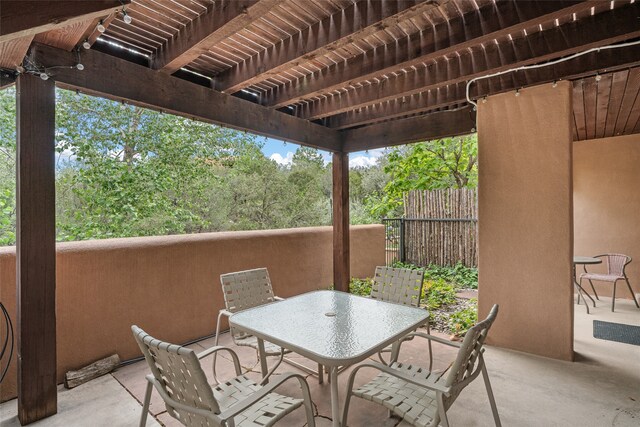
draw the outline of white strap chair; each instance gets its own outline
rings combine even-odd
[[[134,336],[153,374],[146,376],[148,382],[140,422],[141,427],[145,426],[153,387],[158,391],[165,403],[168,414],[186,426],[246,427],[271,426],[286,415],[301,406],[305,407],[308,426],[315,426],[309,387],[305,379],[300,374],[286,373],[270,384],[262,387],[241,373],[238,356],[231,349],[224,347],[213,347],[197,355],[192,349],[160,341],[150,336],[137,326],[131,326]],[[236,377],[220,383],[211,388],[199,360],[220,351],[227,351],[231,356],[235,367]],[[278,394],[272,391],[291,379],[298,380],[304,398],[298,399]]]
[[[585,273],[581,274],[580,279],[580,284],[582,284],[582,280],[584,279],[588,280],[596,298],[599,299],[592,281],[598,281],[612,283],[613,285],[613,290],[611,310],[613,313],[615,306],[616,290],[617,280],[624,280],[626,283],[636,307],[640,309],[640,306],[634,294],[625,271],[626,266],[632,261],[632,258],[626,255],[612,253],[607,254],[597,255],[593,258],[601,258],[606,261],[607,269],[607,273],[589,273],[584,264],[584,269]]]
[[[224,274],[220,276],[225,304],[225,309],[220,310],[217,318],[215,344],[217,347],[219,340],[222,316],[230,317],[233,313],[240,311],[281,300],[282,298],[275,296],[267,269],[263,268],[254,269]],[[276,369],[283,360],[287,363],[319,378],[319,383],[323,382],[322,366],[318,365],[317,372],[306,366],[284,357],[284,354],[292,352],[276,345],[265,341],[264,346],[266,357],[280,357],[279,361],[270,371],[269,375]],[[259,360],[259,347],[257,337],[231,328],[230,332],[234,343],[239,346],[247,346],[256,350],[256,355]]]
[[[342,425],[346,427],[350,400],[352,395],[383,405],[391,412],[412,425],[422,427],[449,426],[447,412],[462,390],[482,372],[496,426],[501,426],[497,409],[483,357],[483,345],[488,332],[498,313],[498,306],[494,305],[487,318],[470,329],[466,334],[462,343],[452,342],[419,332],[410,335],[422,338],[459,348],[456,359],[445,372],[439,374],[417,366],[393,361],[389,366],[375,362],[362,363],[353,370],[349,378]],[[353,391],[354,380],[357,374],[364,367],[373,368],[381,372],[373,380]]]
[[[424,278],[424,269],[411,269],[395,268],[383,266],[377,266],[375,272],[370,297],[374,299],[395,303],[408,306],[420,307],[421,298]],[[391,352],[391,346],[377,353],[382,363],[389,364],[382,358],[382,353]],[[430,340],[428,344],[429,350],[429,369],[431,369],[433,360],[431,343]],[[430,328],[428,320],[426,324],[427,333],[430,333]],[[413,339],[409,336],[404,338],[403,340]]]

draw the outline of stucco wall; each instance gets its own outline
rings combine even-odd
[[[635,293],[640,293],[640,134],[574,142],[574,206],[575,254],[588,256],[611,252],[629,255],[635,260],[628,266],[626,271]],[[612,285],[594,283],[598,294],[610,296],[612,292]],[[631,298],[626,285],[622,282],[618,282],[617,297]],[[596,271],[601,270],[601,266],[593,266],[588,269]]]
[[[58,244],[57,253],[57,311],[58,377],[61,382],[65,371],[79,368],[100,358],[117,352],[123,360],[140,355],[130,331],[130,325],[136,324],[161,339],[179,343],[214,333],[216,313],[224,305],[218,276],[222,273],[267,266],[277,296],[286,297],[328,286],[332,283],[332,227],[318,227],[281,230],[213,233],[193,235],[100,240]],[[384,227],[380,225],[351,227],[351,275],[357,277],[371,276],[376,265],[384,265]],[[15,247],[0,248],[0,297],[15,320]],[[5,400],[14,396],[16,391],[15,356],[8,376],[1,385],[0,399]]]
[[[555,89],[549,84],[521,90],[519,97],[513,92],[493,96],[478,104],[479,171],[479,315],[484,317],[494,303],[500,304],[500,312],[488,338],[491,344],[554,358],[571,360],[573,356],[573,329],[572,278],[573,232],[571,156],[572,126],[571,83],[560,81]]]

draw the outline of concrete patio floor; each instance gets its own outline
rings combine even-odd
[[[610,300],[603,298],[588,316],[583,305],[575,306],[575,341],[576,363],[564,362],[491,347],[487,347],[486,360],[503,426],[639,426],[640,421],[640,346],[593,339],[591,322],[595,319],[640,325],[640,314],[631,301],[617,300],[615,313],[610,312]],[[59,414],[32,425],[37,426],[135,426],[138,422],[146,384],[144,378],[148,371],[143,361],[120,368],[114,372],[72,390],[59,389]],[[493,421],[483,383],[480,377],[464,390],[449,412],[451,426],[492,426]],[[349,426],[406,426],[396,419],[387,417],[387,411],[380,406],[355,398],[351,403]],[[319,427],[330,426],[330,391],[327,383],[320,385],[315,377],[308,376],[317,415],[316,422]],[[426,341],[414,340],[403,345],[400,359],[427,366]],[[176,426],[181,425],[168,415],[158,395],[154,392],[151,407],[152,417],[148,418],[147,426]],[[244,369],[249,370],[249,375],[258,378],[259,367],[253,349],[237,348]],[[14,400],[0,405],[0,427],[18,426]],[[436,344],[434,348],[435,369],[447,367],[455,355],[448,347]],[[301,427],[305,425],[304,411],[299,409],[283,419],[278,425]],[[220,378],[232,376],[232,363],[227,357],[219,357],[218,372]],[[300,395],[297,387],[293,383],[279,390],[283,394]],[[374,375],[374,371],[362,370],[356,383],[363,383]],[[190,346],[200,351],[213,345],[213,338]],[[342,399],[349,370],[339,376]],[[211,372],[211,357],[205,360],[204,372]],[[229,333],[221,336],[221,344],[230,345]],[[278,371],[297,370],[289,365],[283,365]]]

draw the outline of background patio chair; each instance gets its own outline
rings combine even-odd
[[[375,272],[370,297],[374,299],[416,307],[420,307],[420,303],[422,292],[424,277],[424,269],[413,269],[397,268],[382,266],[377,266]],[[382,355],[382,353],[392,352],[390,346],[378,353],[378,355],[382,363],[387,364]],[[429,369],[431,369],[433,359],[431,342],[429,342]],[[426,324],[427,333],[430,333],[429,321]],[[409,337],[404,340],[413,338]]]
[[[153,386],[165,401],[167,412],[186,426],[271,426],[287,414],[304,405],[309,426],[315,426],[309,388],[305,379],[300,374],[286,373],[267,386],[262,387],[241,373],[238,356],[231,349],[223,347],[213,347],[198,354],[188,348],[160,341],[150,336],[134,324],[131,329],[152,373],[146,377],[148,381],[140,423],[141,427],[145,426]],[[231,356],[235,367],[236,377],[225,381],[213,388],[209,385],[199,360],[220,351],[227,351]],[[303,399],[298,399],[274,393],[273,390],[291,379],[297,380],[301,386]]]
[[[226,308],[220,311],[217,319],[215,345],[218,346],[222,316],[230,317],[233,313],[284,299],[274,295],[267,268],[254,269],[224,274],[220,276],[225,304]],[[265,353],[267,357],[277,356],[282,359],[271,369],[270,373],[274,371],[283,360],[287,363],[313,375],[317,375],[321,384],[323,381],[323,368],[319,365],[317,372],[297,362],[284,358],[284,354],[292,352],[264,340]],[[258,341],[255,336],[230,328],[230,332],[234,343],[239,346],[247,346],[256,350],[256,356],[259,361]]]
[[[352,395],[380,404],[410,424],[422,427],[442,425],[448,427],[447,411],[463,389],[482,372],[496,427],[501,425],[483,356],[483,345],[488,332],[498,313],[498,306],[494,305],[487,318],[468,330],[462,343],[449,341],[422,333],[416,332],[411,335],[459,348],[455,361],[442,373],[436,373],[418,366],[395,362],[388,366],[375,362],[363,363],[353,370],[349,378],[342,425],[346,427],[350,400]],[[354,381],[358,371],[365,367],[369,367],[382,371],[373,380],[353,391]]]
[[[589,273],[585,264],[584,268],[585,273],[581,274],[580,279],[580,283],[582,286],[582,280],[587,279],[588,280],[596,298],[599,299],[592,281],[608,282],[613,284],[613,292],[611,310],[613,312],[615,308],[616,289],[617,281],[621,279],[625,281],[635,304],[640,310],[640,306],[634,294],[625,271],[626,266],[632,261],[631,257],[621,254],[610,253],[608,254],[597,255],[593,258],[602,258],[607,266],[607,274],[597,273]]]

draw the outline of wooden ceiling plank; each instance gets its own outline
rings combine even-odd
[[[628,78],[629,70],[627,69],[613,73],[612,84],[607,115],[604,136],[613,136],[615,133],[615,129],[621,104],[623,99]]]
[[[80,90],[89,94],[132,103],[137,105],[225,126],[300,144],[331,151],[341,151],[342,145],[338,132],[316,124],[204,87],[98,51],[91,49],[83,54],[82,59],[84,71],[68,68],[59,68],[53,72],[51,77],[61,87]],[[34,62],[47,66],[76,63],[75,54],[63,50],[36,43],[34,43],[30,53]]]
[[[356,88],[351,90],[347,96],[333,97],[316,103],[303,118],[310,119],[317,119],[367,105],[417,93],[447,84],[454,84],[492,73],[526,65],[543,62],[592,48],[605,45],[640,36],[640,28],[637,23],[637,17],[640,12],[640,3],[635,3],[606,14],[593,16],[581,22],[573,22],[567,26],[533,34],[525,38],[515,39],[508,44],[498,45],[490,43],[480,52],[478,48],[467,50],[458,57],[454,55],[449,61],[438,61],[425,72],[421,70],[404,73],[398,76],[367,88]],[[502,64],[496,68],[486,64]]]
[[[602,75],[600,80],[597,84],[596,114],[595,126],[596,128],[595,134],[595,138],[601,138],[605,136],[606,123],[608,112],[610,98],[613,78],[613,73],[607,73],[609,74]]]
[[[438,95],[432,99],[422,96],[424,92],[398,98],[384,103],[384,107],[373,110],[369,107],[381,104],[374,104],[331,116],[325,119],[326,125],[334,129],[342,129],[387,119],[405,116],[409,114],[421,113],[466,102],[466,82],[460,82],[454,85],[444,86],[448,89],[441,92],[442,86],[430,91],[439,90]],[[563,79],[573,80],[574,79],[623,68],[640,65],[640,45],[612,50],[605,50],[598,52],[593,52],[580,58],[546,67],[527,71],[529,85],[537,85]],[[514,72],[507,75],[508,79],[502,79],[498,90],[492,89],[484,81],[489,80],[500,79],[500,77],[482,80],[473,85],[470,90],[471,99],[480,99],[485,96],[513,90],[522,87],[517,79],[512,79]],[[625,71],[614,73],[613,82],[612,102],[617,102],[617,106],[611,106],[606,120],[607,129],[603,132],[607,135],[613,135],[613,129],[608,129],[615,126],[616,116],[610,117],[613,110],[618,111],[624,91],[624,83],[627,77],[623,77],[622,85],[615,83],[621,78],[619,73],[628,73]],[[309,111],[301,110],[296,116],[309,116]],[[314,103],[305,104],[305,110],[314,109]]]
[[[586,125],[584,105],[584,94],[583,87],[584,81],[580,80],[573,83],[573,110],[577,131],[576,135],[575,140],[583,140],[587,139],[586,134]]]
[[[594,139],[596,136],[597,104],[597,95],[598,85],[594,78],[584,79],[582,87],[583,91],[584,111],[586,130],[586,139]]]
[[[242,63],[218,77],[215,87],[227,93],[233,93],[299,65],[342,48],[370,36],[384,28],[423,13],[425,9],[433,7],[433,1],[426,0],[406,1],[394,3],[394,8],[387,7],[389,2],[373,2],[360,0],[352,5],[308,27]]]
[[[106,16],[122,8],[122,6],[128,4],[131,0],[107,0],[67,1],[25,1],[3,0],[0,9],[0,42],[34,35],[43,32],[53,30],[96,18]]]
[[[343,151],[348,152],[353,152],[429,140],[472,133],[475,129],[475,113],[471,107],[454,111],[445,111],[399,120],[390,121],[350,130],[340,131],[344,142]]]
[[[624,134],[635,100],[637,94],[640,87],[640,73],[630,69],[624,93],[620,107],[613,136],[622,135]]]
[[[627,87],[629,98],[633,98],[635,89],[635,99],[630,110],[623,133],[628,135],[634,132],[635,125],[640,118],[640,68],[637,68],[630,71],[630,77],[629,84]]]
[[[584,2],[568,2],[564,1],[546,2],[527,1],[523,2],[506,1],[500,2],[463,17],[459,17],[436,25],[433,31],[428,30],[403,39],[392,45],[384,46],[384,55],[377,50],[373,50],[332,67],[316,75],[305,78],[279,89],[264,100],[263,104],[275,107],[281,107],[318,94],[334,90],[358,82],[407,68],[484,43],[493,43],[494,39],[513,33],[537,22],[544,22],[574,11],[586,8]]]
[[[222,0],[214,4],[207,13],[190,22],[173,37],[167,40],[165,44],[158,52],[153,64],[153,68],[171,74],[191,62],[202,54],[207,52],[208,48],[219,43],[259,19],[285,0]]]

